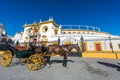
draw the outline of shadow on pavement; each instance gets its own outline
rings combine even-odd
[[[82,57],[82,54],[78,52],[72,52],[67,55],[70,57]]]
[[[51,64],[58,63],[63,63],[63,60],[51,60],[50,62]],[[67,62],[75,62],[72,60],[67,60]]]
[[[119,64],[120,66],[120,63],[116,63]]]
[[[98,61],[97,63],[101,64],[108,67],[115,68],[116,68],[117,71],[120,71],[120,66],[115,64],[104,62]]]
[[[11,67],[18,65],[22,66],[26,65],[26,63],[18,62],[14,62],[10,64],[10,68]]]

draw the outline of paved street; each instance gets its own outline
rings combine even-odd
[[[28,70],[25,64],[23,63],[16,63],[16,59],[13,59],[13,60],[12,64],[8,67],[2,67],[0,64],[0,80],[120,80],[120,60],[110,59],[93,59],[87,58],[73,57],[69,57],[68,60],[68,68],[64,68],[62,65],[62,57],[52,57],[51,62],[52,63],[51,68],[46,67],[48,66],[42,68],[42,69],[36,71],[32,71]]]

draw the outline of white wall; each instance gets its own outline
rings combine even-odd
[[[102,42],[102,50],[111,50],[109,44],[110,43],[109,36],[111,35],[103,34],[97,34],[97,31],[96,34],[61,34],[61,28],[59,27],[58,31],[58,35],[55,35],[54,29],[52,29],[56,27],[55,26],[52,22],[50,23],[42,24],[38,27],[40,27],[40,31],[41,37],[40,39],[42,39],[42,36],[45,35],[47,36],[48,41],[58,41],[59,36],[60,37],[61,43],[62,44],[64,40],[68,38],[72,38],[76,39],[79,44],[81,41],[81,36],[85,39],[83,40],[87,42],[88,51],[89,50],[94,50],[94,42],[98,42]],[[110,38],[119,38],[119,40],[111,40],[111,41],[113,45],[113,50],[120,50],[118,46],[119,43],[120,45],[120,37],[118,36],[113,36]],[[24,30],[22,38],[21,42],[22,41],[23,41],[26,39],[24,38],[29,36],[26,34],[26,30],[30,28],[32,26],[28,27],[25,27]],[[48,31],[47,32],[43,32],[42,30],[44,26],[47,26],[48,27]],[[20,39],[20,34],[16,34],[14,37],[15,40],[18,41],[16,40]],[[104,39],[102,40],[100,41],[100,39]],[[77,43],[75,41],[72,42]],[[106,39],[108,40],[105,40]]]

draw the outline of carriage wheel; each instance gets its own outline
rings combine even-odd
[[[38,70],[43,63],[43,58],[39,55],[41,54],[35,54],[31,55],[29,58],[28,56],[27,62],[27,66],[29,70]]]
[[[11,64],[12,58],[12,52],[9,50],[7,50],[3,53],[5,54],[2,54],[1,60],[1,64],[3,67],[7,67]]]

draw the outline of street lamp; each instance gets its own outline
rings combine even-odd
[[[58,44],[60,47],[60,37],[58,37]]]
[[[110,43],[110,48],[112,49],[112,53],[114,53],[112,44],[110,35],[109,37]]]
[[[81,40],[82,48],[82,52],[84,52],[84,42],[83,44],[84,40],[84,39],[82,35],[81,36]]]

